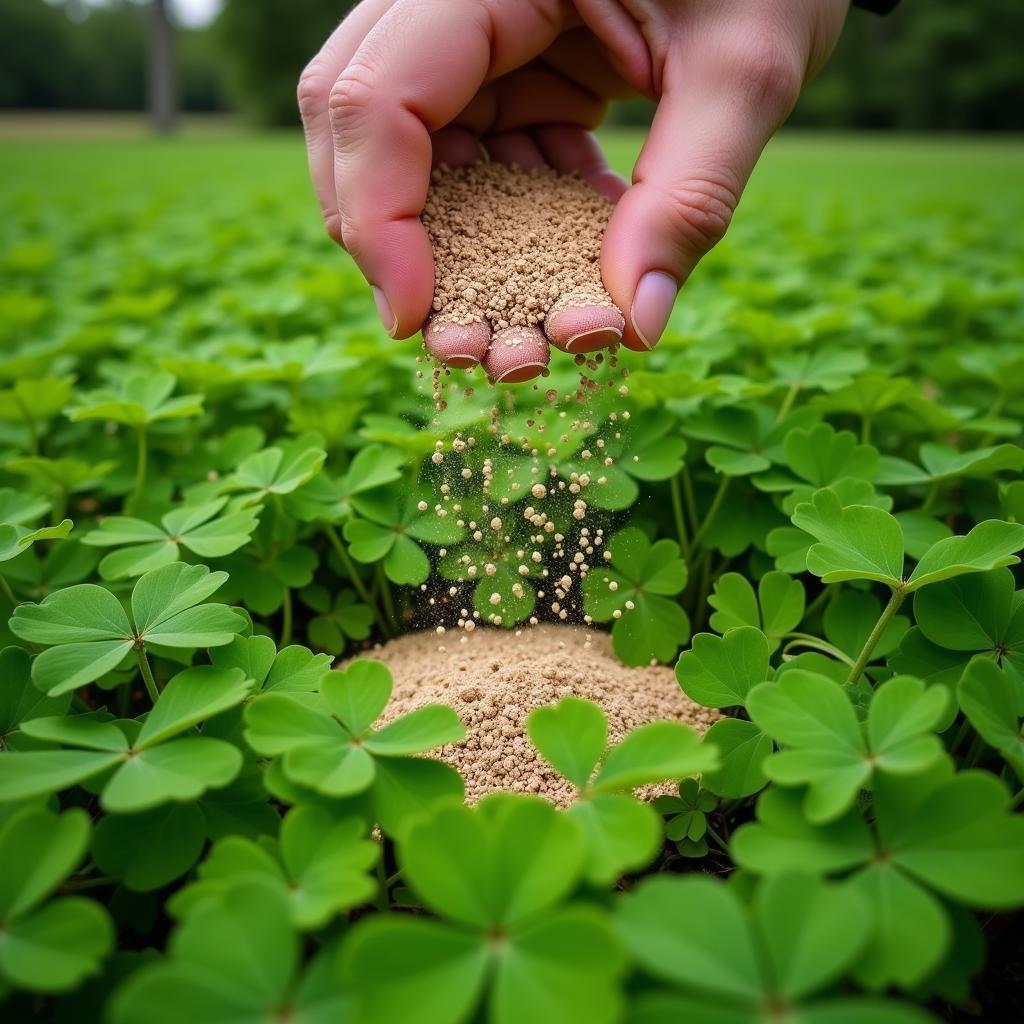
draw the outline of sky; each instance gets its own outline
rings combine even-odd
[[[170,0],[170,4],[177,22],[188,27],[201,27],[211,22],[218,12],[223,0]],[[102,6],[108,0],[83,0],[88,6]]]

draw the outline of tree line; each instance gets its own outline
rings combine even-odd
[[[1024,76],[1020,50],[1024,32],[1024,4],[1019,0],[986,0],[985,4],[952,0],[906,0],[886,19],[854,10],[830,64],[804,94],[790,121],[803,126],[912,130],[1019,130],[1024,127]],[[101,7],[86,6],[79,0],[4,0],[0,5],[0,108],[41,109],[141,110],[146,105],[147,25],[145,3],[115,0]],[[214,24],[202,30],[178,29],[174,36],[179,107],[191,111],[237,110],[257,125],[272,126],[296,124],[295,85],[301,67],[352,4],[344,0],[226,0]],[[618,108],[612,116],[621,123],[643,123],[650,115],[649,104],[635,103]]]

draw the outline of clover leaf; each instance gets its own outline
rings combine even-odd
[[[452,708],[436,704],[420,707],[375,730],[372,726],[385,709],[392,690],[392,677],[387,667],[378,661],[362,660],[351,663],[344,671],[328,673],[322,678],[318,695],[277,692],[260,695],[245,710],[245,740],[258,754],[279,758],[286,779],[329,797],[350,797],[366,793],[375,818],[392,834],[398,833],[409,814],[431,800],[462,793],[461,778],[445,764],[414,756],[432,748],[463,740],[465,728]]]
[[[832,391],[849,384],[855,376],[867,368],[868,360],[864,353],[852,349],[831,347],[814,347],[807,349],[775,353],[769,361],[775,375],[773,383],[787,387],[794,397],[802,390],[810,388]]]
[[[429,559],[417,541],[439,545],[455,543],[462,538],[464,532],[451,517],[439,518],[432,510],[419,512],[417,498],[407,491],[389,486],[354,496],[352,502],[360,516],[346,523],[344,533],[352,558],[365,563],[381,561],[386,576],[394,583],[416,585],[425,581],[430,571]]]
[[[751,583],[740,573],[726,573],[718,578],[708,602],[715,611],[710,615],[709,626],[720,634],[739,626],[751,626],[761,630],[766,637],[773,653],[778,647],[782,638],[801,622],[805,609],[805,592],[802,584],[785,573],[771,570],[759,579],[756,595]]]
[[[287,646],[278,651],[273,640],[265,636],[256,635],[248,637],[237,636],[228,644],[209,651],[211,661],[218,669],[242,669],[246,677],[253,680],[255,692],[311,692],[317,689],[324,674],[330,669],[331,659],[327,654],[314,654],[306,648],[298,645]]]
[[[203,396],[196,394],[171,397],[177,383],[175,376],[168,373],[132,373],[120,380],[116,386],[79,393],[66,413],[73,422],[86,420],[101,419],[139,428],[164,420],[196,416],[202,412]]]
[[[723,637],[705,633],[694,636],[690,649],[679,656],[675,671],[680,686],[691,699],[706,707],[719,708],[745,704],[749,690],[769,677],[769,646],[765,636],[757,627],[741,626],[729,630]]]
[[[706,838],[708,827],[707,815],[718,807],[718,799],[714,794],[704,789],[693,779],[685,779],[680,782],[677,795],[657,796],[653,802],[654,809],[667,818],[664,824],[665,837],[676,844],[677,851],[684,857],[704,857],[708,849]]]
[[[344,474],[336,481],[325,471],[318,474],[285,497],[285,510],[303,522],[341,523],[352,515],[351,499],[355,496],[401,479],[401,469],[407,458],[400,449],[378,444],[369,444],[356,453]]]
[[[625,944],[644,969],[672,988],[643,993],[638,999],[632,1019],[645,1024],[663,1024],[686,1020],[728,1021],[732,1024],[766,1024],[783,1014],[795,1020],[855,1020],[869,1024],[917,1024],[930,1018],[914,1009],[887,1002],[824,993],[856,960],[869,934],[870,915],[856,891],[794,871],[768,879],[759,885],[752,906],[747,907],[729,886],[705,876],[647,878],[620,902],[616,923]]]
[[[940,740],[931,733],[945,711],[948,697],[944,687],[928,687],[913,677],[896,677],[883,683],[873,694],[865,723],[859,722],[847,691],[829,678],[801,670],[794,670],[751,690],[746,703],[751,719],[783,749],[767,759],[763,768],[768,777],[783,786],[807,785],[806,815],[814,823],[832,821],[849,808],[861,789],[868,788],[876,773],[913,774],[927,769],[945,756]]]
[[[958,662],[964,666],[975,654],[985,654],[1024,682],[1024,592],[1016,592],[1013,574],[1009,569],[1002,568],[993,571],[949,579],[920,591],[914,598],[914,613],[918,629],[927,643],[947,651],[961,652]]]
[[[82,979],[97,972],[113,945],[114,931],[106,911],[96,902],[79,896],[62,896],[47,902],[48,898],[81,861],[87,847],[90,825],[86,812],[75,808],[58,815],[42,808],[26,807],[12,815],[0,827],[0,863],[4,864],[3,883],[0,887],[0,981],[36,992],[61,992],[74,988]]]
[[[222,484],[225,491],[240,492],[246,497],[261,500],[271,496],[288,495],[313,478],[321,469],[326,458],[326,451],[316,443],[315,435],[305,435],[290,441],[285,441],[252,454],[245,458],[234,472]]]
[[[64,539],[71,531],[73,525],[71,519],[65,519],[56,526],[33,529],[23,526],[4,523],[0,525],[0,562],[5,562],[18,556],[38,541]]]
[[[818,416],[808,408],[778,421],[776,412],[767,405],[759,405],[753,408],[734,405],[717,407],[685,421],[682,428],[687,435],[710,443],[704,455],[707,463],[718,472],[728,476],[743,476],[765,471],[782,458],[782,444],[789,431],[795,427],[815,420]]]
[[[216,898],[198,902],[174,932],[166,956],[135,971],[119,986],[110,1005],[111,1024],[171,1024],[181,1020],[183,1006],[188,1010],[189,1019],[198,1022],[232,1021],[236,1024],[260,1024],[276,1018],[304,1024],[327,1020],[341,1024],[350,1024],[354,1019],[350,998],[336,984],[333,947],[327,947],[304,969],[301,964],[302,951],[299,937],[291,926],[286,896],[265,882],[244,878]]]
[[[640,490],[637,480],[644,483],[666,480],[680,473],[687,447],[686,440],[675,435],[676,419],[665,411],[651,409],[634,415],[626,422],[616,419],[612,436],[601,450],[604,457],[613,459],[612,464],[602,466],[599,473],[595,473],[588,463],[582,460],[571,460],[560,466],[561,475],[568,480],[573,472],[601,478],[604,482],[591,487],[586,492],[589,503],[598,509],[617,510],[627,508],[637,500]]]
[[[186,505],[170,511],[161,518],[159,526],[142,519],[114,516],[103,519],[96,528],[83,538],[83,544],[99,547],[113,547],[119,549],[103,557],[98,568],[103,579],[112,580],[138,576],[148,571],[179,560],[181,547],[201,558],[223,557],[244,546],[249,541],[258,521],[257,514],[250,508],[230,508],[225,511],[228,499],[224,498],[194,506]]]
[[[652,544],[641,530],[635,527],[628,527],[613,535],[608,544],[611,568],[599,566],[593,568],[584,582],[584,610],[597,622],[616,620],[612,632],[613,648],[626,665],[642,665],[654,660],[668,662],[689,636],[689,620],[681,606],[671,598],[683,591],[687,578],[687,565],[679,556],[679,545],[670,540],[661,540]]]
[[[355,992],[361,1020],[374,1024],[402,1020],[412,1024],[457,1024],[472,1019],[481,1001],[487,1002],[489,1020],[558,1024],[571,1018],[609,1024],[620,1016],[619,978],[626,965],[605,913],[598,906],[565,902],[581,878],[584,841],[578,824],[539,798],[496,793],[473,808],[448,804],[413,826],[398,848],[398,860],[406,883],[438,919],[383,915],[362,920],[347,938],[342,955],[342,979]]]
[[[1011,906],[1024,897],[1024,865],[1019,854],[1024,845],[1024,819],[1007,813],[1010,796],[1001,782],[989,773],[968,771],[954,775],[948,764],[943,762],[917,777],[879,774],[874,783],[875,827],[869,827],[857,809],[821,826],[807,820],[799,793],[770,788],[758,799],[757,822],[741,826],[734,834],[730,851],[742,868],[769,875],[786,872],[797,862],[817,874],[855,872],[850,881],[870,904],[873,918],[872,934],[856,973],[862,983],[877,990],[894,983],[906,988],[916,985],[939,963],[950,942],[949,916],[932,891],[972,907]]]
[[[202,604],[228,579],[225,572],[212,573],[204,566],[177,562],[146,573],[136,583],[131,596],[131,617],[110,591],[93,584],[81,584],[50,594],[40,604],[24,603],[16,609],[9,628],[21,639],[48,647],[33,661],[32,678],[37,686],[52,697],[68,692],[95,680],[118,666],[134,650],[145,676],[149,671],[144,652],[148,644],[174,648],[214,647],[226,644],[246,625],[243,615],[223,604]]]
[[[89,715],[35,718],[22,723],[22,732],[35,739],[62,745],[60,750],[13,751],[0,757],[0,802],[11,802],[53,793],[101,777],[100,804],[110,813],[130,813],[147,810],[166,802],[194,800],[207,789],[225,786],[237,776],[243,762],[239,750],[223,740],[201,736],[180,736],[199,723],[243,702],[253,685],[240,669],[224,670],[202,665],[179,673],[167,684],[140,729],[134,722],[105,721]]]
[[[966,535],[941,539],[925,552],[910,575],[904,579],[904,540],[898,521],[889,513],[875,507],[858,505],[843,507],[835,493],[826,488],[816,492],[811,502],[798,505],[792,518],[795,525],[815,537],[817,541],[807,552],[807,569],[827,582],[860,579],[876,580],[904,593],[914,592],[924,586],[967,573],[982,572],[1018,563],[1015,552],[1024,547],[1024,525],[988,520],[978,524]]]
[[[27,651],[17,647],[8,647],[0,651],[0,751],[11,750],[33,749],[38,744],[20,730],[20,726],[31,719],[63,715],[71,704],[70,694],[54,697],[47,696],[34,686],[31,679],[31,659]]]
[[[227,836],[217,842],[199,868],[197,881],[174,896],[170,909],[178,917],[188,917],[196,903],[228,889],[240,880],[251,878],[264,880],[287,899],[292,926],[301,930],[314,930],[323,927],[337,914],[367,901],[376,891],[377,883],[365,872],[375,864],[380,854],[379,845],[368,838],[364,824],[355,817],[337,819],[322,807],[300,806],[290,810],[281,823],[279,842],[266,838],[258,842],[238,835]]]
[[[775,471],[759,475],[753,482],[759,489],[771,491],[786,490],[802,485],[810,485],[815,488],[826,487],[848,477],[869,481],[875,479],[879,466],[879,451],[872,446],[859,443],[855,434],[849,431],[837,431],[827,422],[803,428],[798,427],[789,431],[783,442],[784,463],[794,476]]]
[[[1024,781],[1024,727],[1021,720],[1024,715],[1024,689],[993,662],[976,657],[967,668],[957,688],[958,701],[962,710],[977,732],[990,746],[999,751],[1020,778]]]
[[[607,724],[603,711],[590,701],[566,696],[555,705],[535,708],[526,719],[528,737],[544,759],[575,786],[577,793],[567,813],[578,822],[586,841],[585,878],[595,884],[608,884],[625,871],[646,866],[658,849],[661,832],[654,810],[624,794],[641,786],[673,780],[716,768],[718,762],[713,748],[703,745],[694,731],[681,723],[662,721],[635,728],[606,752]]]
[[[310,643],[319,649],[338,656],[345,650],[348,640],[365,640],[370,634],[375,618],[373,609],[364,604],[360,604],[355,594],[349,590],[342,590],[333,597],[325,587],[312,586],[303,590],[300,595],[302,602],[319,613],[308,622],[307,632]]]

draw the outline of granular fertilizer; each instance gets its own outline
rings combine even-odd
[[[613,744],[635,727],[652,721],[667,719],[688,724],[702,734],[720,715],[691,702],[682,692],[671,669],[664,666],[626,667],[613,655],[607,634],[577,628],[547,624],[521,631],[481,628],[468,633],[463,642],[441,651],[434,633],[408,634],[366,654],[387,664],[394,675],[394,693],[381,721],[386,722],[427,703],[451,704],[467,726],[468,736],[462,743],[443,747],[436,755],[456,767],[465,778],[467,799],[472,802],[495,789],[538,794],[563,807],[573,799],[574,789],[536,753],[525,732],[525,718],[534,707],[553,704],[568,694],[597,702],[608,719],[608,743]],[[644,795],[674,790],[670,787],[651,787]]]

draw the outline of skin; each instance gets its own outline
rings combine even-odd
[[[462,165],[482,158],[578,173],[616,203],[601,249],[603,283],[624,318],[609,309],[595,320],[595,308],[568,311],[544,329],[552,343],[578,352],[620,341],[634,350],[652,349],[663,331],[676,293],[704,254],[723,237],[747,180],[766,142],[789,114],[804,83],[822,67],[841,30],[849,0],[363,0],[340,25],[303,72],[298,89],[312,179],[329,235],[351,254],[371,286],[385,329],[395,338],[406,338],[426,327],[429,348],[434,269],[430,244],[420,221],[432,165]],[[591,132],[602,120],[609,100],[633,96],[655,99],[658,109],[629,184],[610,170]]]

